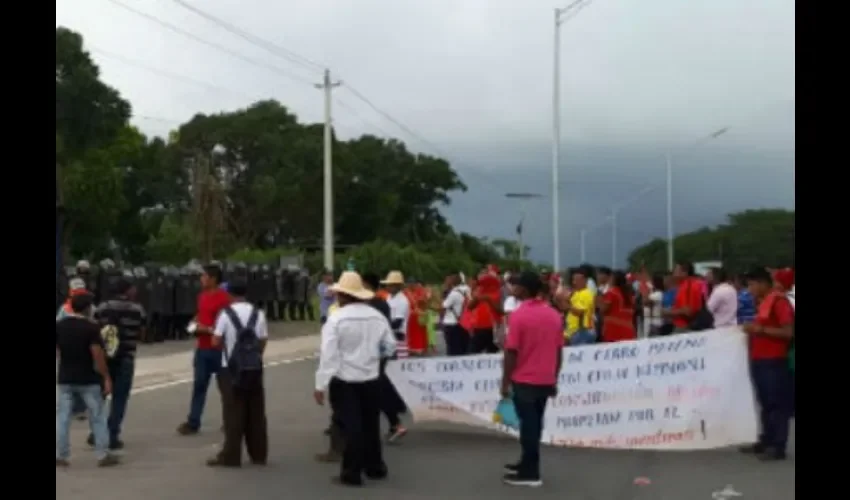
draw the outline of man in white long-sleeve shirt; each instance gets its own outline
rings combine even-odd
[[[329,391],[334,418],[342,428],[345,443],[339,482],[345,485],[362,486],[364,473],[369,479],[384,479],[388,472],[382,457],[380,433],[380,389],[379,378],[381,357],[395,354],[396,340],[384,315],[367,303],[375,294],[364,287],[360,275],[351,271],[341,274],[339,281],[332,288],[340,305],[339,310],[329,317],[322,329],[320,359],[316,375],[314,396],[318,404],[324,404],[325,392]]]
[[[405,282],[403,274],[399,271],[391,271],[381,283],[385,286],[390,295],[387,301],[390,307],[390,321],[393,332],[398,343],[398,347],[397,358],[403,358],[407,357],[407,342],[406,337],[408,321],[410,316],[410,301],[403,291]]]

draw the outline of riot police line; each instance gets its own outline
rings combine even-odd
[[[56,309],[66,300],[69,290],[68,282],[71,277],[81,277],[97,303],[114,298],[115,285],[122,279],[128,279],[136,286],[138,302],[147,310],[147,329],[146,342],[159,342],[170,339],[180,339],[188,337],[185,328],[196,314],[198,295],[201,291],[200,278],[203,266],[196,262],[180,267],[149,264],[142,266],[118,266],[107,259],[83,273],[73,266],[65,269],[65,273],[57,277],[57,289]],[[270,321],[289,321],[314,320],[316,316],[311,300],[315,293],[316,280],[306,269],[295,266],[249,265],[239,262],[221,263],[225,283],[234,280],[248,282],[248,300],[265,311]]]

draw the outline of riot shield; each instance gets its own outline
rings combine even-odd
[[[248,281],[247,298],[248,302],[255,305],[261,302],[262,288],[260,267],[256,265],[252,265],[249,269],[248,276]]]
[[[120,281],[125,278],[124,273],[121,269],[113,268],[100,268],[99,278],[100,302],[103,302],[114,299],[117,295],[117,286]]]
[[[194,268],[189,274],[190,278],[189,285],[190,303],[187,310],[191,310],[191,316],[195,316],[197,313],[197,302],[199,294],[202,292],[201,276],[202,272]]]
[[[151,298],[152,284],[147,271],[144,267],[135,267],[132,271],[134,277],[134,281],[136,289],[136,301],[142,306],[149,317],[149,312],[151,309]]]
[[[194,288],[192,282],[194,278],[192,271],[183,267],[180,271],[174,286],[174,299],[175,303],[174,308],[175,315],[180,316],[193,316],[195,307],[196,297],[193,293]]]

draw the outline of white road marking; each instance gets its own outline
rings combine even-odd
[[[727,500],[730,498],[739,497],[743,496],[743,494],[735,490],[732,485],[726,485],[722,490],[716,491],[712,493],[712,498],[715,500]]]
[[[193,382],[193,377],[185,377],[169,381],[135,388],[131,392],[131,394],[138,394],[172,387]],[[316,355],[309,355],[296,358],[291,358],[272,361],[265,363],[265,367],[272,367],[315,359]]]

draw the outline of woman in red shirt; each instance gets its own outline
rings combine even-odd
[[[763,268],[754,271],[747,276],[749,290],[757,302],[757,312],[752,322],[743,325],[743,330],[750,336],[750,358],[751,376],[757,400],[761,409],[760,416],[762,433],[757,444],[741,449],[746,453],[756,454],[761,460],[782,460],[786,458],[786,450],[790,421],[793,411],[793,378],[787,360],[793,334],[794,311],[789,300],[783,291],[774,289],[770,272]]]
[[[425,327],[421,322],[421,318],[427,305],[427,294],[428,290],[420,283],[416,281],[411,281],[404,292],[410,304],[410,310],[406,333],[407,337],[408,350],[410,355],[422,355],[426,353],[428,346],[427,331]]]
[[[603,316],[602,327],[602,342],[615,342],[629,340],[633,340],[637,338],[634,320],[634,312],[635,304],[633,287],[629,285],[625,272],[617,270],[613,272],[611,286],[603,296],[598,298],[600,311]]]

